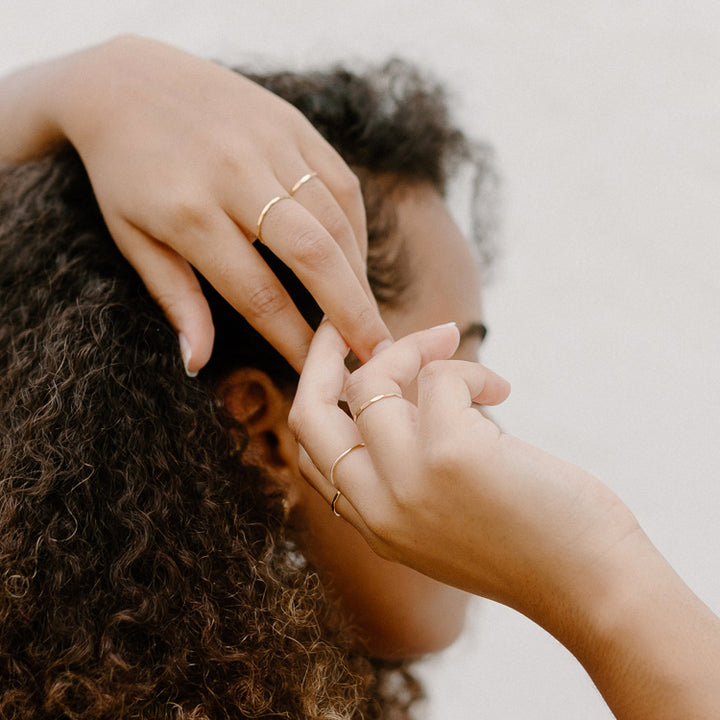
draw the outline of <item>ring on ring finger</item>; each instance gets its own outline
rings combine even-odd
[[[306,183],[315,177],[317,177],[318,173],[314,171],[311,171],[301,177],[292,187],[290,191],[290,196],[294,196],[297,191]]]
[[[337,488],[335,481],[335,471],[339,463],[352,452],[365,447],[365,443],[358,443],[345,450],[336,458],[331,467],[329,474],[329,479],[331,484],[335,490],[335,494],[331,501],[331,510],[336,517],[341,517],[340,513],[337,511],[336,506],[337,502],[342,495],[342,493]]]

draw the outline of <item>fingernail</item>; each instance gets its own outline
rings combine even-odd
[[[457,327],[457,323],[453,321],[451,322],[450,322],[434,326],[430,328],[431,330],[443,328],[452,326]]]
[[[371,356],[375,356],[383,350],[391,346],[394,342],[390,339],[386,339],[377,344],[372,351]]]
[[[199,371],[192,371],[188,368],[192,355],[192,349],[186,337],[182,332],[178,334],[181,355],[187,377],[196,377]]]

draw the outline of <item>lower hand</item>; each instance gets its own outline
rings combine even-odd
[[[300,462],[304,475],[329,503],[339,489],[336,510],[359,530],[376,552],[449,584],[502,602],[541,622],[552,622],[543,614],[555,611],[560,597],[574,583],[581,586],[595,559],[638,528],[633,516],[606,487],[580,469],[548,455],[499,430],[474,404],[492,405],[504,401],[510,390],[506,381],[479,364],[444,359],[452,355],[459,339],[455,326],[443,326],[407,336],[386,349],[348,377],[343,362],[348,347],[330,323],[324,321],[314,338],[291,414],[291,423],[306,453]],[[365,407],[356,422],[337,406],[342,393],[354,415],[370,399],[384,393],[386,397]],[[365,446],[349,453],[334,467],[335,488],[328,480],[334,460],[346,449],[361,443]],[[417,386],[417,401],[409,400],[413,385]]]

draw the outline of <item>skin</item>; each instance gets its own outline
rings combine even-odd
[[[346,458],[337,485],[343,494],[336,507],[382,557],[406,564],[438,580],[511,606],[550,632],[582,662],[616,717],[629,720],[716,719],[720,705],[720,620],[696,597],[647,538],[630,511],[606,486],[584,471],[504,433],[473,405],[501,403],[510,391],[507,382],[479,364],[452,359],[460,338],[457,326],[445,325],[401,338],[348,377],[342,362],[349,349],[330,322],[324,322],[315,335],[289,420],[304,449],[299,467],[326,501],[334,491],[327,478],[332,461],[342,449],[363,441],[366,445]],[[397,392],[404,396],[371,405],[355,422],[337,408],[342,394],[353,414],[374,395]]]
[[[175,327],[187,372],[194,375],[210,355],[213,336],[211,317],[190,266],[197,268],[299,371],[303,364],[313,334],[251,244],[259,215],[271,197],[287,194],[300,177],[313,170],[319,173],[288,200],[276,203],[263,219],[262,241],[292,268],[347,339],[360,361],[369,359],[377,347],[429,324],[454,319],[467,324],[479,321],[478,289],[470,253],[437,196],[424,191],[400,204],[400,228],[410,244],[415,287],[408,305],[383,313],[391,330],[379,314],[365,276],[366,233],[364,211],[357,178],[310,124],[290,105],[236,74],[164,44],[135,37],[123,37],[20,72],[0,80],[0,161],[13,162],[31,159],[69,141],[81,154],[110,233]],[[421,654],[447,645],[461,630],[467,598],[462,593],[373,555],[355,529],[334,517],[302,479],[297,466],[297,445],[286,423],[291,399],[280,395],[268,378],[239,368],[222,386],[227,404],[255,435],[251,450],[285,491],[293,506],[291,519],[302,542],[356,626],[359,641],[372,653],[393,657]],[[471,335],[461,352],[474,357],[478,339]]]
[[[186,370],[193,375],[210,356],[213,331],[208,309],[189,268],[194,264],[299,370],[304,364],[312,334],[250,248],[258,216],[270,198],[286,193],[309,170],[320,176],[267,214],[262,239],[297,272],[331,319],[316,332],[293,407],[264,374],[238,368],[221,388],[229,406],[254,434],[251,449],[290,498],[297,533],[357,628],[358,639],[371,651],[390,656],[422,653],[449,642],[459,630],[466,598],[414,571],[515,607],[555,635],[584,664],[618,718],[715,718],[720,704],[720,622],[686,586],[648,540],[627,508],[595,478],[504,433],[473,406],[501,402],[510,390],[506,382],[478,364],[453,358],[462,335],[451,325],[411,334],[386,348],[389,332],[370,296],[364,274],[365,230],[358,180],[306,121],[279,99],[221,68],[150,40],[122,38],[0,80],[0,161],[31,159],[69,140],[81,153],[112,235],[177,329]],[[464,303],[462,288],[471,288],[468,257],[445,240],[457,236],[428,192],[405,201],[401,228],[411,242],[432,230],[413,250],[416,291],[411,304],[383,315],[396,337],[425,325],[456,319],[465,331],[480,313]],[[335,491],[326,478],[334,458],[361,439],[367,445],[345,458],[336,475],[344,524],[329,513],[328,504]],[[337,407],[341,396],[353,411],[379,392],[400,392],[405,396],[376,403],[355,423]],[[349,377],[344,362],[349,345],[364,364]],[[473,358],[472,340],[466,339],[459,356]],[[318,492],[314,496],[300,482],[300,470]]]
[[[227,379],[223,389],[226,407],[250,428],[253,438],[251,449],[283,489],[292,506],[290,520],[305,554],[314,562],[354,626],[361,645],[372,654],[392,658],[415,656],[442,649],[455,639],[463,627],[468,595],[375,554],[352,525],[332,515],[327,499],[317,494],[301,475],[297,461],[298,445],[287,423],[291,399],[283,396],[263,372],[241,368]],[[469,245],[449,215],[442,198],[432,188],[422,187],[402,192],[398,205],[398,239],[407,243],[411,279],[406,301],[391,310],[381,308],[382,316],[395,337],[402,337],[429,325],[455,320],[468,331],[455,356],[474,361],[481,342],[475,329],[482,320],[477,261]],[[339,479],[345,468],[338,465]]]
[[[122,37],[0,79],[0,163],[32,159],[68,141],[80,152],[108,227],[118,247],[135,268],[177,332],[186,371],[193,376],[210,357],[214,333],[210,311],[190,266],[197,268],[230,303],[300,371],[313,333],[253,246],[260,214],[272,197],[287,196],[298,180],[313,170],[318,174],[291,197],[274,205],[263,219],[262,241],[297,274],[363,361],[390,335],[380,317],[365,277],[366,227],[359,181],[340,157],[301,114],[288,103],[232,71],[155,41],[134,37]]]

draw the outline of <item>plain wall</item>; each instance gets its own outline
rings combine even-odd
[[[717,288],[720,276],[720,6],[715,2],[560,0],[551,3],[375,0],[352,4],[328,0],[242,2],[231,0],[133,2],[129,0],[5,0],[0,8],[0,72],[126,32],[150,35],[208,57],[276,66],[307,67],[341,59],[380,60],[394,54],[419,62],[450,86],[458,120],[469,133],[493,142],[504,183],[500,261],[485,295],[486,318],[491,330],[482,359],[513,382],[513,396],[495,415],[508,431],[589,469],[613,488],[636,513],[646,531],[687,582],[716,612],[720,611],[720,543],[716,517],[720,506],[720,311]],[[580,718],[595,720],[612,717],[582,669],[552,638],[515,613],[478,600],[463,640],[423,669],[430,695],[429,715],[436,720]]]

